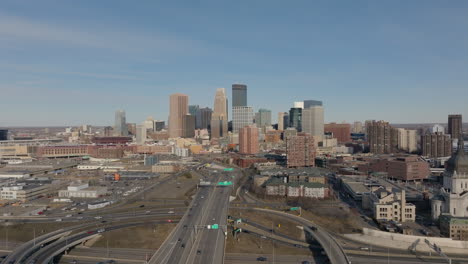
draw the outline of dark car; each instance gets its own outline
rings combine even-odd
[[[265,257],[259,257],[258,256],[257,261],[265,261],[268,259]]]
[[[146,206],[145,205],[141,205],[138,207],[142,208]]]
[[[185,248],[185,244],[181,244],[181,247],[184,248]]]
[[[308,261],[302,261],[302,263],[300,264],[310,264],[310,262]]]
[[[201,254],[201,250],[197,250],[197,255],[200,255]]]

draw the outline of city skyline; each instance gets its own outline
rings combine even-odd
[[[167,120],[169,105],[167,98],[173,92],[189,94],[192,103],[202,106],[211,106],[215,89],[221,87],[230,88],[232,84],[243,83],[249,87],[249,105],[255,109],[268,108],[274,113],[272,122],[276,123],[276,113],[288,111],[294,101],[310,98],[323,101],[326,106],[325,122],[334,122],[379,119],[395,123],[445,123],[447,114],[458,113],[467,116],[468,112],[463,100],[467,85],[468,67],[464,62],[468,57],[464,49],[468,41],[465,36],[467,3],[459,2],[447,7],[435,1],[405,3],[403,10],[395,3],[356,2],[351,6],[304,2],[294,5],[278,2],[260,2],[254,5],[246,2],[217,5],[202,3],[183,5],[172,3],[162,4],[143,2],[138,5],[127,4],[115,5],[82,1],[71,6],[61,2],[31,2],[27,5],[13,1],[4,1],[0,6],[1,71],[0,92],[9,98],[1,101],[0,108],[1,113],[11,113],[10,109],[15,109],[14,115],[0,115],[0,126],[75,125],[83,124],[108,125],[113,122],[108,115],[118,109],[126,109],[128,122],[140,123],[148,114],[158,119]],[[223,19],[227,14],[238,13],[235,20]],[[249,41],[232,41],[232,35]],[[228,99],[232,102],[231,91],[227,91]],[[430,102],[438,102],[435,109]],[[116,17],[123,10],[129,11]],[[171,19],[176,13],[179,19]]]

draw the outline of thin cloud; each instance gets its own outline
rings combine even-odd
[[[99,49],[136,54],[143,53],[147,56],[152,56],[169,52],[181,53],[192,52],[203,47],[198,41],[181,37],[176,37],[153,31],[149,32],[139,31],[139,29],[123,28],[98,28],[88,27],[82,24],[78,26],[69,24],[61,24],[49,23],[16,16],[6,15],[0,12],[0,45],[5,48],[11,48],[13,43],[20,45],[35,45],[40,44],[76,47]],[[150,61],[154,63],[160,63],[159,58],[151,58]]]

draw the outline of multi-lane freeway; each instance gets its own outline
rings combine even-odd
[[[163,264],[168,263],[173,264],[200,263],[206,264],[223,263],[226,228],[228,204],[230,194],[232,190],[231,186],[224,187],[210,186],[203,186],[196,194],[186,214],[173,232],[152,258],[149,263],[157,263]],[[205,179],[214,183],[221,181],[227,181],[232,180],[229,173],[219,172],[221,173],[210,173]],[[218,228],[213,229],[208,227],[218,224]]]

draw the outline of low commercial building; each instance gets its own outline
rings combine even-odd
[[[364,209],[368,209],[372,210],[375,219],[378,220],[405,222],[407,221],[414,222],[416,218],[416,209],[415,205],[406,202],[405,191],[403,190],[399,191],[390,189],[392,188],[376,187],[378,188],[371,188],[371,193],[365,193],[362,198],[362,204]]]
[[[103,187],[97,186],[89,187],[88,183],[76,183],[78,184],[73,184],[68,187],[67,190],[60,190],[59,193],[59,197],[70,198],[97,198],[103,196],[107,194],[107,187]]]
[[[278,178],[273,178],[265,183],[267,195],[276,196],[299,197],[315,198],[320,199],[327,198],[330,192],[328,186],[324,184],[315,182],[300,182],[286,183]]]
[[[429,163],[417,156],[408,156],[392,157],[384,156],[382,157],[369,158],[367,161],[367,164],[360,164],[358,168],[359,171],[368,173],[377,172],[386,172],[389,178],[406,181],[411,181],[422,180],[427,179],[430,174],[430,170]]]
[[[441,234],[451,238],[451,239],[455,240],[459,240],[468,241],[468,217],[454,217],[449,214],[444,214],[439,217],[440,223],[440,228]]]
[[[109,201],[98,201],[100,202],[90,203],[88,205],[88,209],[92,210],[95,209],[103,208],[111,204],[111,202]]]
[[[11,200],[19,200],[25,202],[36,198],[47,193],[49,189],[48,185],[35,185],[17,184],[19,185],[6,186],[1,188],[0,195],[0,199]]]

